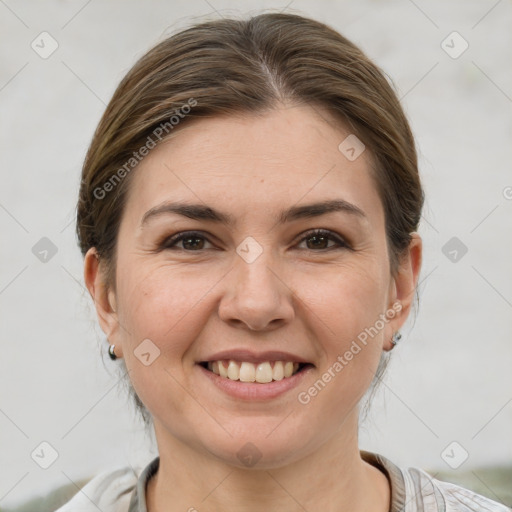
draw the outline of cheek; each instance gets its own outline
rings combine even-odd
[[[212,276],[193,274],[189,271],[176,270],[164,265],[146,268],[141,263],[140,267],[133,265],[133,269],[140,268],[145,270],[139,272],[135,271],[127,273],[119,290],[119,295],[122,299],[120,310],[120,320],[124,322],[127,328],[130,344],[139,343],[141,339],[149,338],[161,349],[179,351],[185,342],[189,344],[195,330],[200,328],[201,323],[199,317],[204,309],[202,303],[216,281]]]
[[[379,265],[374,263],[368,259],[362,264],[350,264],[333,267],[327,272],[314,272],[301,274],[300,278],[296,279],[294,289],[301,300],[317,317],[324,325],[327,331],[336,338],[342,349],[343,342],[356,337],[363,330],[373,325],[380,315],[386,311],[388,280]]]

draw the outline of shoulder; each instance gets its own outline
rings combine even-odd
[[[438,480],[419,468],[408,468],[402,470],[407,491],[407,498],[425,508],[412,508],[412,510],[433,510],[442,512],[511,512],[512,509],[502,504],[485,497],[463,487],[444,481]]]
[[[104,471],[93,478],[64,505],[55,512],[97,512],[99,508],[103,512],[126,512],[130,503],[131,495],[136,486],[140,470],[132,468],[131,466],[126,466]]]
[[[365,461],[381,469],[388,477],[391,483],[391,512],[512,512],[511,508],[476,493],[470,490],[454,484],[439,480],[425,471],[415,467],[404,468],[400,467],[387,458],[377,453],[361,450],[361,456]]]

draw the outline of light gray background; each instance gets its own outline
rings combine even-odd
[[[288,1],[164,1],[28,1],[0,0],[0,92],[1,152],[0,224],[2,240],[0,278],[1,345],[0,458],[0,507],[118,465],[145,464],[156,454],[117,383],[112,363],[105,357],[105,342],[83,284],[81,258],[74,236],[74,213],[80,169],[92,133],[117,84],[138,57],[170,33],[198,19],[285,8]],[[512,459],[512,281],[511,277],[512,179],[511,173],[512,9],[510,2],[490,0],[454,1],[294,1],[286,8],[328,23],[355,42],[392,77],[415,132],[427,199],[421,231],[425,245],[420,308],[415,323],[406,329],[371,415],[361,431],[360,448],[377,451],[403,466],[448,469],[440,453],[455,440],[470,454],[460,471],[487,464],[510,464]],[[44,471],[29,456],[43,440],[51,444],[60,455],[53,465]],[[43,30],[49,32],[60,46],[48,59],[41,58],[30,46]],[[455,30],[470,44],[460,58],[452,59],[440,45]],[[45,264],[35,257],[31,248],[44,236],[56,245],[58,252]],[[454,263],[443,254],[442,247],[454,236],[469,248],[467,254]]]

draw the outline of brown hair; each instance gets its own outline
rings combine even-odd
[[[385,220],[392,272],[411,239],[410,233],[417,230],[424,198],[417,167],[417,158],[413,136],[398,99],[381,70],[352,43],[325,24],[297,15],[271,13],[258,15],[247,20],[223,19],[195,25],[168,38],[153,48],[138,61],[119,84],[96,130],[84,163],[77,212],[77,234],[82,255],[95,246],[106,271],[107,284],[115,290],[116,242],[132,173],[131,169],[136,167],[139,151],[165,127],[167,136],[178,122],[180,127],[199,117],[266,112],[284,101],[322,107],[346,125],[369,149],[374,161],[373,173],[385,213]],[[383,363],[377,371],[377,378],[386,367]]]

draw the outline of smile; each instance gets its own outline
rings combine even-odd
[[[266,361],[255,364],[251,362],[230,360],[219,360],[215,361],[201,362],[201,366],[219,376],[233,381],[250,382],[254,382],[264,384],[274,381],[278,381],[291,377],[303,369],[307,364],[289,361]]]

